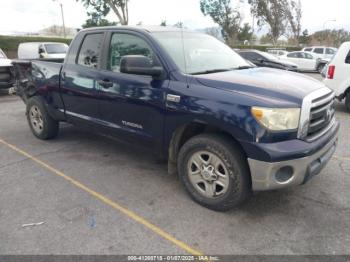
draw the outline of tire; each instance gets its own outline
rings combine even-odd
[[[323,70],[326,65],[325,64],[321,64],[317,66],[317,71],[320,73],[322,73]]]
[[[59,122],[53,119],[48,113],[44,105],[42,98],[35,96],[28,100],[27,105],[26,116],[27,114],[27,120],[33,134],[38,138],[42,140],[46,140],[54,138],[58,135],[59,127]]]
[[[345,98],[345,104],[348,111],[350,111],[350,91],[348,91]]]
[[[250,173],[246,159],[242,151],[236,146],[232,140],[221,135],[211,134],[203,134],[192,138],[184,144],[180,150],[178,157],[178,168],[180,179],[186,190],[194,201],[207,208],[217,211],[227,211],[238,205],[248,198],[251,192],[251,184]]]

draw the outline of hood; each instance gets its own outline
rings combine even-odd
[[[10,59],[0,59],[0,66],[12,66],[11,61]]]
[[[197,81],[206,86],[223,89],[227,91],[238,92],[255,97],[268,103],[280,104],[281,100],[282,100],[288,103],[296,103],[300,105],[304,97],[314,91],[326,87],[323,83],[311,77],[296,73],[283,70],[264,68],[251,68],[253,69],[231,71],[219,73],[194,76]]]

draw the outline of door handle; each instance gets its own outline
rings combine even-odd
[[[105,80],[101,80],[97,81],[99,85],[106,89],[113,87],[113,82],[110,81],[106,79]]]

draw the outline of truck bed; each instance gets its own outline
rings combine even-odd
[[[18,95],[26,102],[27,99],[35,94],[35,93],[40,92],[40,89],[53,87],[54,88],[58,88],[60,79],[60,73],[62,66],[62,59],[53,59],[47,60],[13,60],[15,84],[15,90]]]

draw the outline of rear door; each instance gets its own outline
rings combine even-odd
[[[310,54],[306,53],[302,53],[303,55],[305,69],[308,70],[313,71],[311,70],[316,70],[317,62],[316,58],[314,58],[314,56]]]
[[[105,34],[102,31],[97,33],[88,33],[84,35],[80,45],[77,49],[77,52],[73,58],[68,58],[71,62],[66,63],[63,68],[61,74],[61,92],[65,107],[65,112],[68,119],[73,122],[93,122],[98,123],[99,113],[98,107],[99,103],[98,92],[98,82],[101,76],[100,69],[101,52]]]
[[[120,32],[116,31],[110,33],[105,44],[107,48],[105,56],[106,56],[103,73],[103,80],[111,85],[99,85],[100,107],[101,120],[107,123],[107,127],[112,134],[117,134],[123,137],[127,140],[135,141],[139,144],[148,145],[150,148],[162,146],[163,128],[165,113],[165,101],[166,93],[169,82],[168,78],[162,79],[156,79],[150,76],[127,74],[120,72],[120,62],[123,56],[130,55],[143,55],[150,59],[151,63],[155,66],[163,66],[156,52],[147,38],[142,35],[135,32],[125,30]]]

